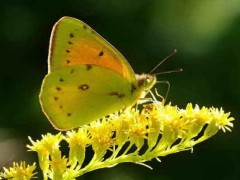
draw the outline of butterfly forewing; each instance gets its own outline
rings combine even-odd
[[[116,72],[116,73],[120,74],[129,81],[131,82],[135,81],[135,76],[133,71],[131,67],[123,56],[112,46],[104,39],[99,35],[90,27],[81,21],[70,17],[63,17],[56,23],[53,29],[50,42],[49,55],[49,72],[52,72],[58,69],[61,69],[67,66],[87,64],[101,66]]]

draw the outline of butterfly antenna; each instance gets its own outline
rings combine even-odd
[[[154,71],[162,64],[168,59],[173,56],[177,53],[177,52],[176,48],[173,52],[166,57],[158,64],[151,70],[149,74],[150,74]]]
[[[154,75],[158,76],[156,75],[166,74],[178,72],[182,72],[184,70],[182,68],[178,68],[180,69],[166,71],[154,74]]]

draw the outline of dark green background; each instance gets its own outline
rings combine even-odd
[[[163,162],[159,163],[155,160],[147,163],[155,169],[151,170],[134,164],[122,164],[110,169],[99,170],[85,175],[79,179],[141,180],[150,179],[173,180],[199,180],[203,179],[210,180],[240,180],[240,170],[239,113],[240,61],[240,1],[236,0],[187,1],[173,0],[154,1],[132,0],[93,0],[85,1],[81,0],[43,1],[25,1],[13,0],[0,2],[0,37],[1,51],[0,92],[0,162],[4,163],[14,155],[14,160],[26,160],[30,163],[36,159],[36,153],[26,152],[25,144],[28,143],[27,135],[37,139],[42,134],[49,132],[56,133],[42,112],[39,103],[38,98],[41,82],[47,71],[48,45],[51,29],[55,22],[63,16],[71,16],[83,20],[111,43],[126,57],[136,73],[149,72],[154,66],[176,48],[179,53],[170,59],[156,71],[158,72],[174,69],[181,67],[185,70],[181,73],[159,76],[157,80],[168,80],[172,84],[168,100],[182,108],[189,102],[203,106],[223,107],[225,111],[231,111],[236,120],[232,133],[225,133],[221,132],[207,141],[196,146],[193,154],[187,151],[161,158]],[[156,86],[163,95],[166,90],[165,86],[161,84]]]

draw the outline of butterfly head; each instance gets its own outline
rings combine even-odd
[[[147,91],[149,90],[155,85],[156,81],[157,80],[155,75],[143,74],[139,75],[136,75],[137,82],[138,84],[138,88],[140,89],[144,89],[142,90]]]

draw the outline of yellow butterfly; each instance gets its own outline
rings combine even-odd
[[[114,47],[98,34],[90,27],[83,22],[74,18],[68,17],[63,17],[54,25],[51,36],[50,42],[48,64],[48,73],[43,81],[40,96],[40,100],[43,111],[55,128],[61,130],[66,130],[78,127],[86,124],[122,109],[132,106],[138,101],[138,99],[145,96],[145,92],[151,89],[156,82],[156,76],[146,74],[136,75],[127,61]]]

